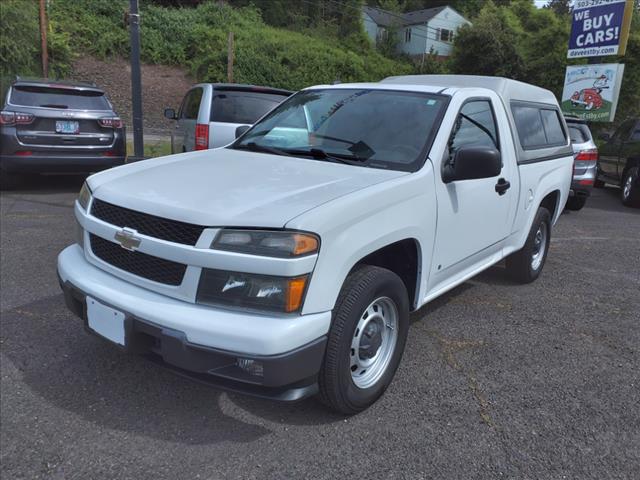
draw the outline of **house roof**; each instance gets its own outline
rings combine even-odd
[[[385,27],[394,26],[402,26],[426,23],[442,11],[447,8],[447,6],[443,6],[408,12],[403,14],[391,12],[373,7],[366,6],[363,7],[364,11],[377,25]]]

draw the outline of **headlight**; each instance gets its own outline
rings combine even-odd
[[[301,308],[307,284],[308,275],[293,278],[243,273],[209,269],[203,269],[198,289],[196,301],[202,304],[229,306],[290,313],[297,311]]]
[[[86,211],[88,207],[91,197],[91,191],[88,186],[86,182],[83,184],[78,196],[78,201],[81,207]]]
[[[211,248],[214,249],[231,251],[256,255],[278,257],[294,257],[312,254],[317,252],[319,247],[319,238],[314,234],[291,231],[238,230],[228,229],[222,229],[212,243]]]

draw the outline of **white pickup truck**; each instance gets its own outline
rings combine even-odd
[[[389,78],[379,83],[318,86],[300,91],[256,123],[227,148],[169,156],[118,167],[89,177],[74,207],[79,228],[77,243],[62,251],[58,260],[59,277],[69,308],[83,319],[86,328],[131,352],[145,354],[184,375],[227,389],[292,402],[317,393],[326,404],[342,413],[357,413],[373,403],[390,384],[402,355],[409,328],[409,313],[506,257],[506,272],[522,284],[539,277],[548,251],[551,231],[568,198],[574,158],[566,126],[552,92],[504,78],[464,76],[410,76]]]

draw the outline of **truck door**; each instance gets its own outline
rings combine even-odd
[[[598,167],[601,173],[608,178],[615,181],[619,181],[622,173],[618,166],[621,160],[620,158],[622,151],[623,143],[628,139],[634,124],[633,120],[623,123],[615,132],[609,141],[600,147],[599,156]]]
[[[463,275],[466,270],[473,269],[475,265],[500,251],[501,241],[507,237],[511,229],[519,185],[513,141],[508,127],[509,123],[501,103],[497,98],[475,98],[465,101],[459,109],[458,116],[450,135],[449,146],[449,155],[454,155],[456,150],[464,146],[484,146],[498,149],[501,153],[503,166],[499,175],[491,178],[457,181],[445,184],[440,175],[436,175],[438,214],[431,287],[436,289],[439,282],[445,283],[458,274]]]

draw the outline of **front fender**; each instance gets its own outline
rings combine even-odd
[[[418,287],[418,295],[422,295],[427,283],[421,273],[430,271],[426,254],[433,245],[436,225],[436,202],[431,167],[425,167],[421,171],[363,189],[318,207],[288,222],[285,227],[316,232],[321,236],[321,248],[308,290],[302,313],[320,312],[333,309],[341,288],[349,272],[360,260],[373,252],[393,243],[407,239],[414,239],[419,244]]]

